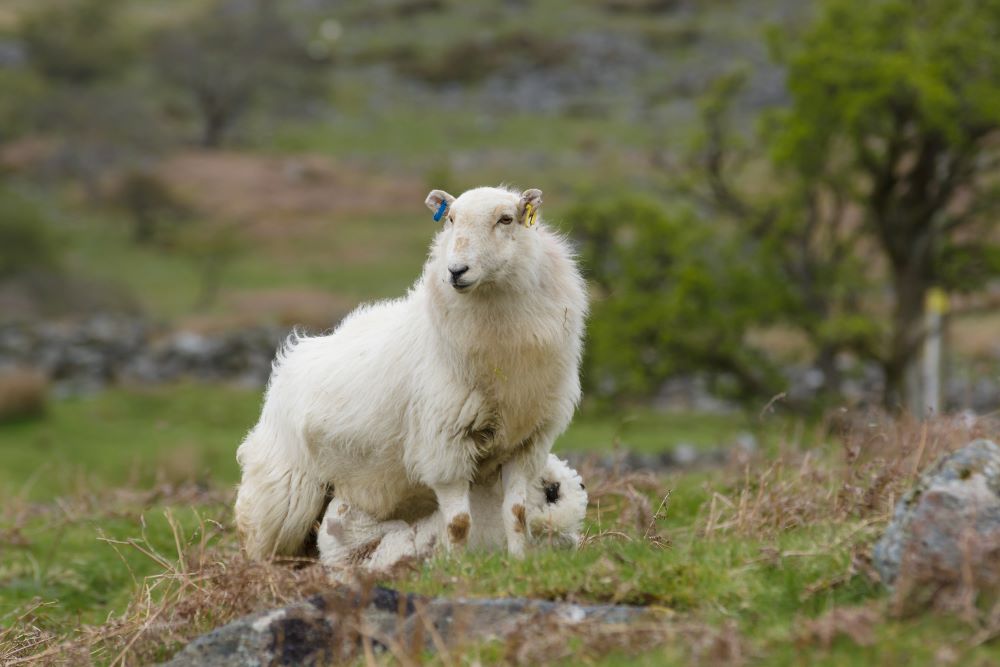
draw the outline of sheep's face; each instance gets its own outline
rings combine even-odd
[[[583,482],[579,474],[564,461],[550,453],[542,473],[541,480],[529,490],[527,514],[532,536],[535,541],[560,546],[578,546],[588,503],[588,496]]]
[[[438,262],[439,278],[459,293],[467,293],[510,283],[513,276],[526,269],[535,230],[530,227],[541,203],[541,191],[534,189],[518,194],[504,189],[485,187],[467,191],[456,199],[445,191],[435,190],[428,195],[425,204],[436,213],[442,211],[443,228],[438,243]]]

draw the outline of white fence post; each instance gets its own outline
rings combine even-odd
[[[925,304],[925,320],[926,334],[924,342],[921,384],[922,388],[922,395],[920,417],[924,419],[941,414],[943,353],[944,319],[948,309],[948,297],[944,290],[938,287],[932,287],[927,294]]]

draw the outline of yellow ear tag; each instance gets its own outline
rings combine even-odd
[[[534,225],[536,220],[537,211],[532,204],[528,203],[526,205],[525,226],[530,227]]]

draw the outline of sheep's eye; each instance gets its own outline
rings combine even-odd
[[[449,223],[454,223],[454,217],[453,215],[449,215],[447,219]]]
[[[498,219],[497,224],[501,224],[508,225],[513,222],[513,218],[510,214],[505,214]]]

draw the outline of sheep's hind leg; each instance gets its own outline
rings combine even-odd
[[[504,464],[502,468],[503,499],[502,514],[509,555],[519,558],[524,556],[526,543],[529,536],[529,529],[526,514],[526,503],[529,471],[527,465],[527,457],[519,457]]]
[[[437,499],[439,508],[443,517],[447,532],[446,548],[449,552],[457,548],[463,548],[467,542],[471,525],[470,502],[470,487],[467,481],[462,480],[452,483],[435,485],[432,487]]]

